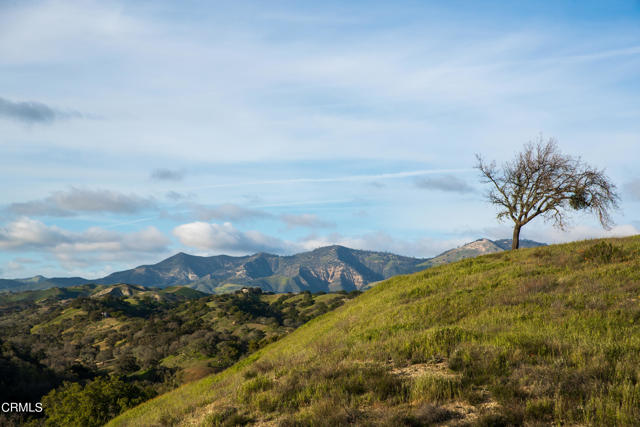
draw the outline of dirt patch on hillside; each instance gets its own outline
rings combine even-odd
[[[489,391],[483,388],[476,391],[481,402],[474,405],[462,399],[455,399],[445,403],[441,403],[437,406],[442,410],[447,411],[452,415],[449,420],[441,422],[436,422],[432,425],[445,426],[457,426],[473,424],[486,415],[498,412],[500,408],[499,404],[493,397]],[[461,374],[451,371],[448,367],[446,361],[432,363],[422,363],[391,369],[391,373],[398,376],[407,381],[413,381],[424,376],[436,377],[444,379],[457,379],[461,378]],[[424,405],[431,406],[432,402],[426,402],[423,400],[418,400],[411,403],[413,410],[419,413]]]

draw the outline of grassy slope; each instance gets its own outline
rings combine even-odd
[[[387,280],[344,306],[314,320],[224,372],[184,386],[122,414],[110,426],[192,424],[215,425],[220,422],[263,421],[292,425],[303,424],[329,425],[346,423],[399,425],[445,421],[450,424],[547,424],[554,423],[605,425],[631,425],[640,421],[640,236],[609,241],[613,246],[591,241],[494,254]]]

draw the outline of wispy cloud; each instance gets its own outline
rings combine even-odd
[[[359,174],[330,177],[296,178],[239,182],[216,184],[192,188],[192,190],[203,189],[249,186],[264,185],[298,184],[307,183],[334,183],[347,182],[370,181],[392,179],[401,179],[425,175],[449,173],[464,173],[474,170],[470,168],[461,168],[457,169],[437,169],[419,170],[373,174]]]
[[[140,197],[134,194],[125,194],[109,190],[99,189],[94,190],[73,187],[68,190],[54,192],[44,199],[10,204],[7,208],[9,212],[20,215],[53,216],[70,216],[86,212],[104,212],[124,214],[134,213],[148,209],[154,208],[156,203],[153,199]]]
[[[175,170],[164,168],[159,168],[152,171],[150,175],[151,179],[155,180],[166,181],[181,181],[184,177],[185,173],[184,170]]]
[[[447,192],[461,193],[461,194],[474,192],[474,188],[470,186],[467,182],[455,176],[449,175],[433,177],[427,177],[416,179],[415,185],[420,188],[430,190],[437,190]]]
[[[23,102],[16,102],[0,97],[0,118],[5,118],[31,124],[44,124],[51,123],[60,119],[79,118],[84,116],[77,112],[59,110],[51,107],[43,103],[31,101]]]
[[[572,61],[582,61],[587,62],[592,61],[596,61],[624,56],[640,56],[640,48],[639,44],[634,46],[629,46],[613,49],[608,49],[570,55],[560,58],[550,58],[549,61],[555,63],[559,60]]]
[[[321,220],[317,215],[313,214],[283,214],[280,218],[286,225],[289,228],[303,227],[308,228],[318,228],[331,227],[336,225],[333,223]]]
[[[214,206],[209,206],[194,204],[190,206],[193,213],[198,219],[206,221],[211,220],[236,221],[240,221],[259,218],[266,218],[272,216],[268,213],[261,210],[253,209],[234,204],[225,204]]]

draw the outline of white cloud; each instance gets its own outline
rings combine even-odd
[[[133,257],[143,257],[149,254],[158,254],[167,252],[169,242],[168,238],[153,226],[130,233],[117,232],[95,227],[79,232],[65,230],[55,226],[49,226],[39,221],[24,216],[0,228],[0,250],[16,252],[23,251],[35,251],[48,253],[54,256],[65,265],[86,265],[92,262],[110,260],[129,261]]]
[[[296,241],[284,240],[255,231],[241,231],[234,227],[231,223],[217,224],[202,222],[194,222],[177,226],[172,233],[186,246],[210,252],[230,254],[247,254],[259,252],[268,252],[280,254],[289,254],[312,250],[317,248],[336,244],[358,249],[376,251],[387,251],[402,255],[420,257],[428,257],[436,255],[443,251],[470,241],[464,238],[440,240],[426,238],[410,240],[404,240],[395,238],[384,232],[369,233],[358,236],[347,236],[337,233],[322,235],[313,234]]]
[[[53,248],[60,244],[71,241],[71,234],[55,226],[50,227],[39,221],[24,217],[8,224],[7,226],[0,228],[0,249],[4,250],[21,249],[44,249]]]
[[[235,228],[231,223],[227,222],[220,224],[202,222],[198,221],[181,225],[173,229],[173,233],[180,241],[183,245],[207,251],[212,251],[218,253],[241,254],[260,252],[271,252],[278,253],[289,252],[296,247],[289,242],[267,235],[257,231],[241,231]]]

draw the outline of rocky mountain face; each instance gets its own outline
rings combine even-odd
[[[282,292],[297,292],[307,290],[314,292],[344,290],[348,291],[362,289],[370,283],[383,280],[394,275],[415,272],[421,268],[417,266],[426,260],[378,252],[355,250],[340,246],[330,246],[291,256],[280,256],[263,253],[239,257],[223,256],[201,257],[180,253],[154,265],[141,266],[130,270],[115,273],[94,282],[103,284],[114,283],[133,283],[145,286],[160,286],[185,285],[198,290],[215,293],[232,291],[245,286],[259,287],[267,291]]]
[[[37,276],[28,279],[0,280],[0,291],[21,291],[73,286],[88,283],[107,285],[123,283],[162,288],[179,285],[210,293],[226,293],[245,287],[259,287],[266,291],[281,292],[298,292],[302,291],[321,292],[363,290],[377,282],[399,274],[408,274],[427,268],[481,255],[499,252],[511,248],[511,239],[496,240],[480,239],[457,248],[452,249],[430,259],[411,258],[383,252],[357,250],[335,245],[289,256],[281,256],[265,253],[237,257],[224,255],[204,257],[179,253],[156,264],[139,266],[132,269],[113,273],[103,278],[91,281],[80,277],[68,278],[48,278]],[[540,243],[522,240],[521,247],[541,246]]]

